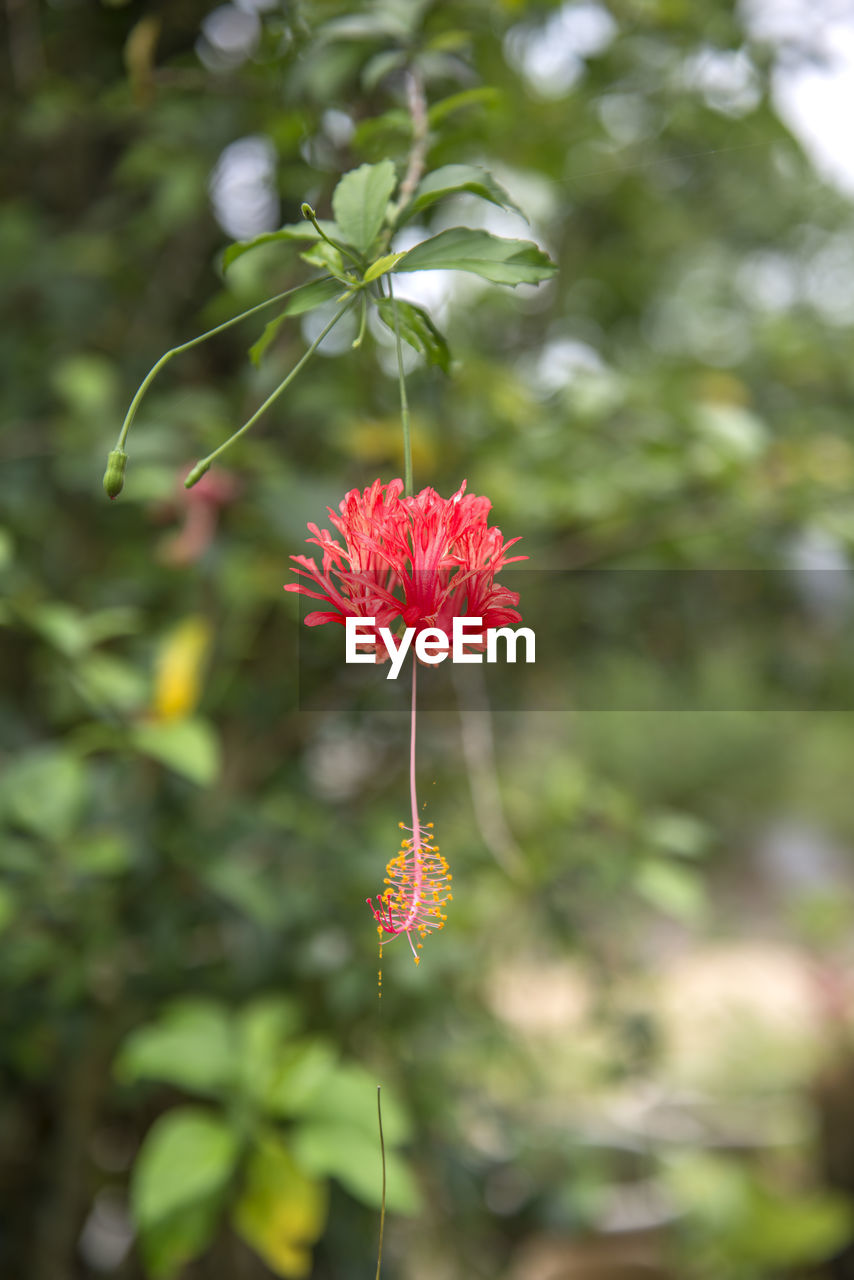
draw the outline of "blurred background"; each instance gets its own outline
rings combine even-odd
[[[385,954],[379,1003],[375,931],[367,910],[406,814],[406,717],[355,695],[311,714],[297,705],[298,607],[281,589],[306,528],[348,489],[402,472],[393,350],[379,331],[357,352],[337,330],[281,402],[194,492],[180,487],[185,469],[242,423],[321,329],[321,311],[283,325],[260,368],[245,358],[259,327],[239,326],[174,361],[155,384],[133,427],[125,492],[108,503],[100,479],[131,394],[160,353],[308,276],[297,246],[267,245],[221,270],[226,245],[297,219],[304,199],[326,217],[337,176],[364,161],[405,161],[411,135],[403,72],[417,62],[431,103],[429,164],[478,163],[492,169],[531,221],[463,199],[437,206],[406,242],[458,223],[538,240],[560,266],[554,282],[505,290],[453,272],[409,277],[404,295],[422,301],[447,333],[455,361],[450,377],[410,359],[416,485],[489,494],[496,521],[540,569],[810,569],[801,646],[807,662],[849,625],[853,522],[854,6],[846,0],[577,0],[399,0],[367,5],[278,0],[6,0],[0,22],[0,264],[3,415],[0,479],[0,1272],[5,1280],[332,1277],[374,1274],[380,1181],[374,1085],[383,1082],[389,1167],[387,1280],[738,1280],[854,1276],[854,1048],[851,1041],[854,818],[851,715],[802,705],[751,711],[755,637],[726,649],[726,686],[745,693],[717,711],[714,668],[698,705],[673,711],[571,710],[583,675],[569,596],[563,645],[538,652],[539,708],[495,711],[470,688],[456,709],[421,717],[419,782],[456,884],[448,926],[416,970],[400,946]],[[339,657],[311,668],[318,688],[345,680]],[[610,668],[611,687],[632,689],[629,659]],[[851,671],[830,704],[851,706]],[[620,634],[632,628],[616,592]]]

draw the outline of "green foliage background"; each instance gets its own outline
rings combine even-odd
[[[779,51],[754,39],[728,3],[609,0],[594,19],[605,34],[556,91],[524,75],[525,50],[574,8],[514,0],[362,5],[273,3],[260,14],[251,55],[217,61],[203,31],[216,6],[198,1],[7,5],[0,112],[3,458],[0,474],[0,747],[0,1272],[8,1277],[369,1275],[376,1249],[379,1157],[373,1129],[374,1083],[387,1089],[390,1197],[384,1274],[408,1279],[684,1276],[707,1280],[849,1275],[854,1153],[848,959],[851,942],[851,717],[835,712],[484,713],[481,706],[423,719],[421,779],[456,882],[452,919],[418,970],[390,951],[378,1004],[374,929],[366,910],[405,814],[405,719],[362,706],[315,716],[297,709],[298,611],[281,590],[306,528],[348,489],[402,473],[397,384],[379,333],[357,351],[323,352],[226,463],[233,481],[208,544],[181,564],[173,542],[191,510],[180,477],[245,419],[306,349],[300,318],[283,323],[258,366],[245,357],[259,330],[235,328],[173,362],[149,394],[133,429],[125,491],[109,504],[100,475],[132,391],[162,351],[309,277],[298,245],[268,244],[221,271],[228,236],[212,214],[210,176],[234,140],[262,136],[273,151],[280,221],[295,223],[305,199],[325,218],[340,173],[388,158],[403,170],[411,136],[400,69],[416,59],[432,106],[429,165],[485,164],[533,222],[487,223],[501,234],[539,238],[560,267],[555,282],[515,290],[457,280],[439,315],[454,359],[449,374],[419,362],[410,375],[416,485],[489,494],[497,521],[542,568],[782,568],[796,547],[829,546],[845,565],[854,539],[849,201],[821,182],[771,106],[770,81]],[[753,679],[747,644],[709,674],[705,706]],[[742,95],[714,90],[697,61],[711,52],[742,57]],[[483,224],[483,206],[469,198],[425,212],[423,231]],[[564,652],[538,654],[538,678],[563,690],[575,672],[570,620]],[[773,833],[792,857],[763,857]],[[631,664],[608,677],[630,688]],[[316,677],[341,682],[340,662]]]

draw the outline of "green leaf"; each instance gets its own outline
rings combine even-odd
[[[300,255],[301,260],[313,267],[322,270],[339,278],[339,288],[341,287],[340,278],[345,270],[344,260],[340,250],[324,240],[319,240]]]
[[[223,270],[227,270],[232,263],[247,252],[266,244],[279,242],[316,241],[321,239],[319,232],[311,222],[307,220],[296,224],[288,224],[273,232],[265,232],[246,241],[237,241],[225,250],[222,262]],[[334,222],[318,220],[321,228],[333,239],[340,239],[342,234]]]
[[[648,903],[661,912],[687,922],[695,922],[702,918],[706,904],[703,881],[693,868],[684,864],[656,859],[643,863],[635,876],[635,889]]]
[[[314,1089],[303,1098],[299,1110],[301,1116],[342,1126],[360,1129],[365,1135],[373,1139],[377,1132],[376,1078],[357,1064],[344,1064],[335,1067],[331,1075],[319,1078]],[[406,1141],[410,1135],[411,1127],[405,1112],[394,1091],[384,1085],[382,1096],[383,1124],[386,1143],[392,1146]]]
[[[91,705],[101,711],[106,707],[127,713],[144,706],[149,696],[148,681],[138,667],[109,653],[94,652],[80,660],[75,672],[75,685]]]
[[[423,308],[401,300],[381,299],[377,304],[379,315],[387,327],[394,333],[395,329],[394,309],[396,304],[401,338],[408,342],[415,350],[424,355],[429,362],[438,365],[445,373],[449,373],[451,357],[447,342],[428,314]]]
[[[254,1000],[237,1016],[236,1025],[239,1046],[238,1055],[241,1084],[243,1092],[266,1108],[278,1078],[287,1043],[299,1029],[300,1019],[297,1007],[289,1000],[280,996],[271,995]]]
[[[57,842],[68,838],[76,825],[87,799],[88,783],[85,768],[77,757],[57,747],[34,748],[6,767],[0,790],[0,810],[4,809],[10,822]]]
[[[300,1169],[278,1136],[270,1132],[263,1135],[251,1152],[247,1166],[245,1188],[234,1209],[233,1220],[235,1229],[277,1275],[297,1278],[307,1276],[311,1269],[311,1247],[322,1233],[328,1210],[327,1188]]]
[[[266,1102],[267,1110],[276,1115],[289,1118],[303,1113],[311,1104],[316,1095],[328,1090],[332,1086],[337,1066],[337,1056],[331,1046],[320,1040],[311,1040],[289,1046],[283,1054],[267,1094]]]
[[[386,12],[346,15],[329,20],[317,29],[317,39],[323,41],[401,39],[405,39],[411,34],[411,24],[404,19],[403,12],[398,13]],[[418,5],[411,6],[417,11]]]
[[[403,272],[436,269],[455,269],[471,272],[493,282],[513,286],[523,283],[537,283],[550,277],[557,269],[546,254],[531,242],[497,237],[486,231],[463,228],[453,228],[428,239],[412,248],[396,267],[396,271]]]
[[[377,1134],[371,1135],[360,1129],[328,1122],[300,1124],[293,1132],[292,1149],[299,1164],[312,1173],[334,1177],[356,1198],[366,1204],[377,1207],[381,1204],[382,1178],[381,1156]],[[401,1157],[386,1147],[387,1186],[386,1203],[389,1210],[405,1214],[413,1214],[419,1211],[420,1197],[417,1186],[408,1167]],[[376,1107],[374,1102],[374,1120],[376,1129]]]
[[[221,1096],[233,1081],[238,1065],[238,1046],[228,1012],[214,1001],[188,999],[171,1003],[158,1022],[136,1029],[125,1039],[115,1064],[115,1073],[122,1082],[131,1083],[141,1080],[154,1080],[166,1082],[188,1091],[211,1096]]]
[[[102,829],[87,834],[70,844],[68,848],[68,855],[75,871],[83,875],[106,876],[120,875],[127,870],[131,862],[129,843],[126,835],[122,830]]]
[[[489,172],[478,167],[461,164],[451,164],[442,167],[427,175],[418,186],[410,203],[397,220],[398,226],[446,196],[466,192],[480,197],[499,207],[523,213]]]
[[[365,254],[369,252],[383,224],[388,203],[396,185],[396,172],[391,160],[384,160],[375,165],[364,165],[345,174],[338,183],[332,196],[332,206],[336,220],[345,240],[360,252]]]
[[[131,743],[138,750],[201,786],[210,785],[217,777],[220,767],[219,741],[209,722],[196,718],[190,718],[171,722],[144,722],[134,726],[131,732]]]
[[[388,254],[376,260],[366,271],[363,278],[366,283],[374,280],[393,269],[396,264],[406,254],[402,252]]]
[[[283,909],[280,895],[272,889],[269,872],[265,867],[242,865],[228,854],[216,860],[207,862],[201,872],[202,877],[213,892],[266,929],[272,929],[281,921]]]
[[[226,1189],[235,1167],[239,1148],[238,1140],[223,1120],[198,1108],[178,1108],[159,1118],[148,1132],[135,1163],[131,1183],[131,1212],[140,1233],[143,1254],[150,1272],[154,1277],[170,1277],[206,1247],[215,1232]]]
[[[66,657],[76,657],[83,653],[91,644],[85,616],[80,611],[69,605],[59,602],[48,602],[24,611],[31,625],[55,648]]]
[[[337,297],[341,292],[341,284],[338,280],[320,279],[301,286],[290,296],[279,315],[266,325],[261,335],[249,350],[250,359],[257,367],[269,346],[275,338],[281,325],[287,318],[303,314]]]
[[[385,76],[405,65],[406,61],[406,53],[402,50],[384,50],[370,57],[361,70],[361,83],[364,89],[369,93],[373,92]]]
[[[500,100],[501,94],[495,87],[481,86],[459,92],[440,100],[432,105],[428,112],[428,121],[430,128],[435,128],[449,116],[461,110],[474,106],[493,106]]]

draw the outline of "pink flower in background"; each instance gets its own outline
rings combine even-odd
[[[166,512],[173,510],[183,516],[183,522],[179,530],[162,541],[158,550],[159,560],[176,567],[182,567],[198,561],[213,542],[221,509],[233,501],[240,489],[239,482],[225,471],[207,472],[189,492],[182,482],[188,468],[184,467],[176,479],[175,495]]]
[[[521,621],[517,593],[495,583],[495,576],[507,565],[528,557],[506,555],[518,539],[505,541],[499,528],[487,525],[491,504],[488,498],[465,493],[466,482],[447,500],[430,487],[411,497],[401,497],[403,486],[399,479],[384,485],[378,480],[363,492],[351,489],[339,505],[338,514],[328,507],[329,516],[343,542],[311,523],[309,540],[323,552],[321,567],[309,556],[291,556],[303,581],[284,587],[321,601],[328,607],[309,613],[304,622],[311,627],[333,621],[343,625],[347,616],[376,617],[378,628],[400,622],[419,631],[436,626],[450,634],[454,616],[482,617],[484,630]]]

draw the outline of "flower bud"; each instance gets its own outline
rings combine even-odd
[[[209,469],[211,465],[210,461],[202,460],[195,465],[189,472],[184,481],[184,487],[188,489],[192,488],[202,477]]]
[[[127,460],[127,455],[122,449],[118,448],[110,452],[103,480],[103,488],[111,500],[115,499],[123,488],[125,471]]]

